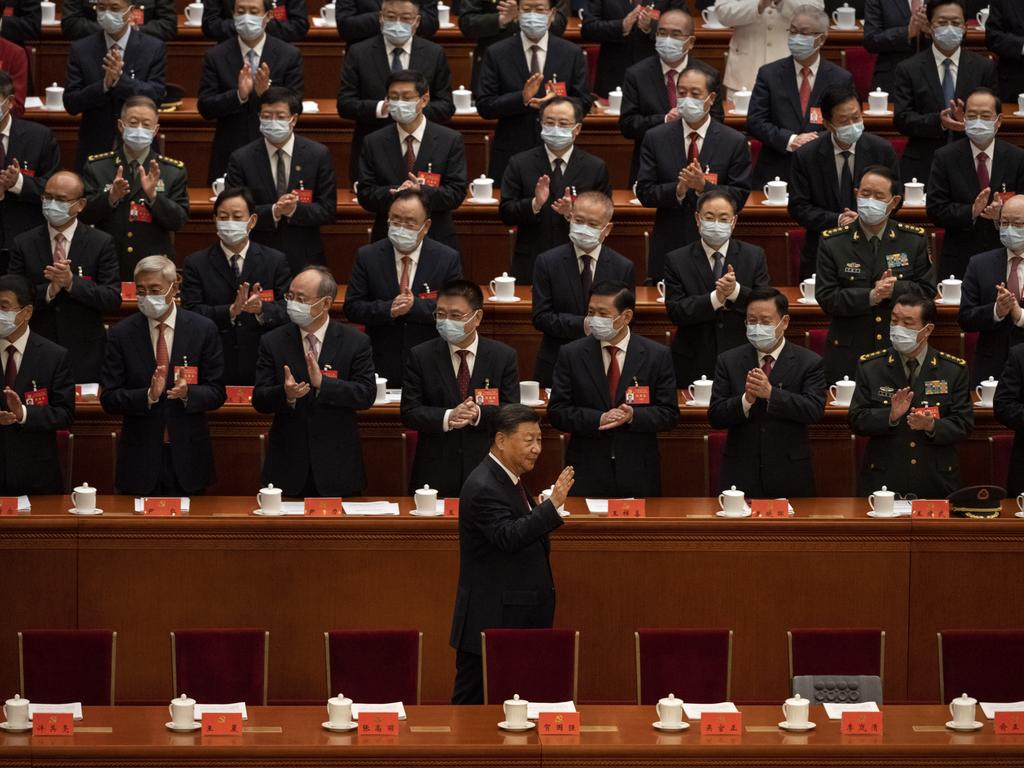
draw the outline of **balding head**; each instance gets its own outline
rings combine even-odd
[[[1010,198],[1002,205],[1000,217],[1000,226],[1011,225],[1024,228],[1024,195],[1018,194]]]
[[[685,38],[694,34],[694,22],[692,16],[686,11],[674,9],[664,12],[659,19],[657,24],[659,29],[679,30]]]
[[[45,193],[57,198],[68,200],[76,200],[84,196],[84,186],[80,177],[76,174],[70,171],[59,171],[48,179],[45,189]]]

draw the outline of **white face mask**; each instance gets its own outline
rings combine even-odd
[[[0,338],[7,338],[18,328],[17,317],[19,310],[0,310]]]
[[[609,341],[616,336],[618,332],[615,327],[614,324],[618,316],[612,318],[597,316],[591,316],[588,323],[591,337],[592,336],[599,341]]]
[[[897,352],[906,355],[911,353],[918,345],[918,339],[920,331],[909,329],[902,326],[894,325],[890,327],[890,341]]]
[[[746,325],[746,335],[749,342],[760,352],[766,353],[774,349],[778,341],[776,335],[776,331],[782,321],[780,320],[778,324],[774,325],[756,324],[750,324]]]
[[[173,289],[173,285],[164,295],[146,295],[137,297],[137,304],[140,311],[149,319],[157,319],[163,316],[167,311],[170,305],[168,297]]]
[[[248,235],[248,220],[216,220],[216,228],[218,236],[224,243],[230,246],[236,245],[244,240]]]
[[[286,305],[286,310],[289,318],[292,322],[300,327],[305,327],[309,325],[316,319],[312,313],[312,306],[295,300],[287,300]],[[316,317],[320,317],[319,313]]]

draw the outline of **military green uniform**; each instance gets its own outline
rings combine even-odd
[[[888,347],[892,301],[887,299],[874,306],[870,306],[870,292],[888,268],[898,280],[893,292],[893,299],[918,286],[929,299],[935,296],[935,278],[928,258],[925,234],[923,228],[897,222],[889,219],[874,244],[858,222],[823,232],[818,248],[815,290],[816,299],[830,319],[824,360],[827,381],[831,383],[848,376],[854,377],[859,356]]]
[[[862,356],[856,372],[856,386],[849,412],[850,425],[855,433],[870,438],[858,481],[859,494],[865,496],[885,485],[890,490],[903,495],[914,494],[919,498],[944,498],[960,487],[960,482],[956,445],[968,437],[974,426],[967,365],[964,360],[928,347],[924,362],[914,375],[911,409],[926,405],[939,407],[940,418],[936,421],[933,434],[910,428],[905,414],[894,427],[889,422],[892,395],[909,384],[900,354],[891,349],[884,349]]]
[[[150,161],[156,159],[160,168],[156,199],[151,204],[142,188],[137,169],[130,165],[122,150],[118,150],[90,156],[83,170],[83,179],[87,204],[79,218],[112,235],[117,249],[122,281],[132,281],[134,267],[141,258],[150,255],[174,256],[173,233],[183,227],[189,216],[188,185],[187,172],[182,162],[151,151],[140,164],[148,170]],[[111,208],[108,194],[119,166],[123,166],[123,175],[131,184],[130,192]]]

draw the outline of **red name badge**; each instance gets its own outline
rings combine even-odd
[[[32,736],[65,737],[74,735],[74,722],[72,713],[36,713],[33,718],[32,729]]]
[[[147,206],[134,202],[130,202],[129,217],[130,221],[148,223],[152,223],[152,214]]]
[[[121,295],[123,300],[133,300],[137,298],[137,288],[135,282],[121,282]]]
[[[26,405],[43,406],[48,405],[48,390],[45,388],[24,392],[24,401]]]
[[[578,736],[580,732],[580,712],[540,712],[538,719],[538,734],[546,736]]]
[[[14,515],[18,513],[18,501],[17,497],[0,497],[0,515]]]
[[[657,9],[652,6],[647,8],[647,13],[649,18],[657,22],[660,19],[661,11]]]
[[[440,174],[425,172],[418,172],[417,177],[420,184],[427,187],[436,188],[440,187],[441,181],[441,176]]]
[[[298,198],[298,203],[312,203],[313,199],[312,190],[303,188],[299,188],[292,191]]]
[[[198,384],[198,368],[195,366],[175,366],[174,371],[174,377],[175,383],[178,381],[183,379],[187,384],[192,385]]]
[[[270,289],[261,290],[259,294],[261,301],[266,302],[275,302],[275,296],[274,291]]]
[[[488,405],[495,406],[499,405],[499,393],[497,388],[476,388],[474,391],[474,400],[477,405]]]
[[[627,388],[625,395],[625,403],[632,405],[645,405],[650,404],[650,390],[648,386],[631,386]]]
[[[226,402],[233,404],[250,404],[251,402],[254,388],[251,386],[240,386],[230,385],[226,387]]]
[[[306,498],[304,501],[304,514],[308,516],[339,516],[343,513],[342,504],[342,498],[326,497],[319,498]]]
[[[788,505],[788,500],[784,499],[752,499],[750,503],[752,512],[752,517],[759,518],[786,518],[789,516]]]
[[[704,174],[705,184],[718,185],[718,174],[711,172],[705,172]]]
[[[3,14],[6,17],[10,17],[14,16],[14,9],[12,6],[4,7]]]
[[[459,518],[459,498],[444,498],[444,516],[448,517]]]
[[[427,292],[422,292],[418,294],[418,298],[422,300],[436,300],[438,295],[436,291],[431,291]]]
[[[20,168],[20,171],[23,176],[32,177],[36,176],[35,170],[26,166]]]
[[[1017,194],[1011,191],[1002,191],[996,193],[996,197],[1003,203],[1004,203]]]
[[[637,518],[646,517],[645,504],[645,499],[610,499],[608,502],[608,516],[612,518]]]
[[[287,12],[285,7],[280,5],[275,5],[272,10],[272,15],[274,20],[281,21],[285,21],[287,18]]]
[[[548,82],[546,86],[547,93],[553,93],[559,96],[567,96],[566,84],[563,82]]]
[[[997,734],[1004,735],[1024,735],[1024,712],[1020,711],[998,711],[994,713],[994,729]]]
[[[203,736],[240,736],[243,732],[243,721],[241,713],[204,713],[201,720]]]
[[[823,125],[823,119],[821,109],[818,107],[810,107],[809,113],[810,123],[816,125]]]
[[[397,736],[399,732],[399,723],[398,714],[394,712],[382,712],[378,713],[360,712],[358,720],[358,735],[363,736]]]
[[[321,375],[325,378],[334,379],[338,379],[338,371],[328,368],[321,370]]]
[[[702,736],[742,736],[742,713],[736,712],[703,712],[700,719],[700,730]]]
[[[930,415],[936,420],[940,419],[940,410],[938,406],[928,406],[926,407],[911,408],[911,413],[922,415]]]
[[[841,733],[845,735],[881,735],[883,731],[883,720],[881,712],[848,712],[842,712],[841,727]]]
[[[142,514],[149,516],[176,516],[180,514],[181,510],[181,499],[173,497],[153,497],[153,498],[143,498],[143,509]]]

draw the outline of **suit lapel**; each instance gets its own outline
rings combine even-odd
[[[492,360],[490,349],[483,343],[478,334],[478,343],[476,357],[470,381],[470,396],[472,396],[474,389],[487,387],[498,388],[499,382],[490,380],[490,373]],[[454,380],[454,369],[449,365],[449,370],[453,375]]]
[[[618,388],[616,394],[616,403],[623,400],[627,388],[633,385],[634,379],[642,386],[649,386],[650,382],[639,380],[639,372],[645,367],[646,357],[646,350],[640,343],[636,334],[631,332],[630,341],[627,350]]]
[[[134,334],[134,339],[137,350],[137,358],[145,363],[145,368],[149,370],[155,369],[156,363],[155,353],[152,336],[150,330],[149,320],[140,313],[139,316],[141,320],[139,324],[140,332]],[[178,334],[176,328],[176,340]]]
[[[256,282],[252,277],[259,274],[262,260],[262,254],[258,245],[250,240],[249,247],[243,265],[242,272],[240,276],[240,282],[249,282],[251,286]],[[234,283],[234,277],[226,258],[221,258],[220,262],[225,265],[227,274],[230,276],[232,283]],[[218,244],[216,247],[220,251],[220,247]],[[223,257],[223,250],[220,255]]]
[[[568,251],[561,261],[563,268],[563,274],[568,286],[569,292],[575,303],[575,309],[578,314],[585,314],[588,298],[583,295],[582,286],[575,250],[571,244],[567,246]],[[598,283],[598,276],[595,270],[594,284]],[[602,262],[599,258],[597,270],[600,270]]]
[[[175,365],[198,365],[198,360],[187,361],[188,342],[191,336],[191,329],[190,324],[184,315],[182,310],[179,306],[175,312],[175,318],[174,339],[169,354],[169,368],[167,376],[168,386],[173,386],[173,370]]]
[[[341,346],[341,331],[336,324],[329,320],[326,329],[323,342],[318,360],[318,364],[322,369],[327,365],[333,365]]]
[[[799,92],[797,84],[800,74],[800,66],[791,55],[786,61],[786,65],[779,68],[779,75],[782,79],[782,83],[778,85],[779,91],[797,119],[797,123],[802,126],[805,122],[807,116],[801,112]],[[820,77],[815,77],[817,83]],[[819,63],[819,76],[821,67]]]
[[[253,161],[257,166],[256,171],[259,176],[259,182],[260,186],[276,195],[276,186],[270,165],[270,156],[266,142],[262,137],[257,141],[253,157]],[[294,144],[293,146],[293,156],[294,154]]]
[[[17,367],[17,373],[14,386],[15,391],[21,393],[34,388],[32,385],[32,378],[35,374],[33,369],[36,359],[36,350],[38,339],[36,334],[30,331],[22,357],[20,366]],[[6,355],[4,355],[4,362],[6,365]],[[6,350],[6,343],[3,348]]]
[[[827,179],[826,186],[828,198],[825,202],[829,210],[837,210],[839,206],[839,183],[835,168],[836,163],[835,146],[830,132],[826,131],[822,135],[820,143],[819,161]],[[853,156],[854,166],[852,170],[854,179],[859,178],[858,166],[861,162],[863,145],[855,147],[856,151]],[[833,173],[828,173],[828,167],[832,167]]]
[[[993,142],[990,148],[992,155],[990,159],[990,163],[992,171],[990,175],[990,187],[992,191],[997,193],[1002,191],[1004,174],[1003,162],[1005,161],[1005,152],[1004,148],[1000,146],[1000,142],[997,138]]]
[[[963,140],[961,149],[958,153],[958,162],[961,167],[963,173],[970,192],[970,199],[973,200],[981,191],[977,175],[977,168],[975,163],[972,145],[967,139]],[[996,165],[993,159],[991,164],[994,176],[996,169]]]
[[[778,358],[773,364],[769,380],[774,385],[783,383],[790,367],[792,366],[794,353],[792,347],[792,342],[787,341],[782,350]]]
[[[388,154],[387,160],[390,164],[393,175],[392,178],[399,179],[404,181],[407,176],[404,156],[405,152],[397,123],[392,127],[388,128],[390,137],[389,139],[392,149]],[[422,153],[422,145],[421,151],[417,158],[417,163]]]
[[[810,104],[820,103],[821,94],[831,85],[830,81],[830,70],[828,66],[829,62],[819,53],[819,65],[817,74],[815,78],[810,97]]]
[[[930,46],[927,50],[927,55],[922,57],[925,81],[931,90],[936,101],[936,103],[941,104],[943,109],[947,106],[944,99],[941,82],[938,73],[938,69],[935,63],[934,52],[934,47]]]
[[[701,240],[699,239],[692,245],[692,254],[691,263],[693,268],[705,291],[709,292],[715,288],[715,280],[709,259],[705,251]],[[730,241],[730,251],[733,246],[734,241]]]
[[[608,392],[608,380],[605,371],[603,358],[604,354],[602,344],[595,339],[591,339],[591,343],[587,345],[584,361],[597,389],[601,394],[602,403],[606,409],[610,407],[610,400]]]
[[[436,367],[436,374],[445,393],[446,402],[460,402],[457,377],[451,355],[451,349],[447,343],[442,340],[438,348],[442,351],[435,357]],[[481,373],[480,358],[478,353],[471,379],[471,390],[473,385],[473,381]]]
[[[434,155],[433,148],[438,136],[437,132],[433,130],[430,122],[424,118],[425,122],[424,132],[416,158],[414,166],[414,172],[434,172],[432,168],[432,159]]]
[[[374,39],[371,55],[368,57],[376,71],[377,76],[376,80],[382,86],[387,80],[391,73],[391,67],[385,43],[381,35],[377,35]],[[410,54],[410,68],[415,54],[415,45]]]
[[[228,258],[225,254],[219,243],[212,246],[208,252],[208,257],[214,271],[223,278],[232,290],[236,291],[239,283],[236,279],[229,263]],[[243,271],[248,271],[252,255],[253,243],[250,241],[249,251],[245,260]]]

